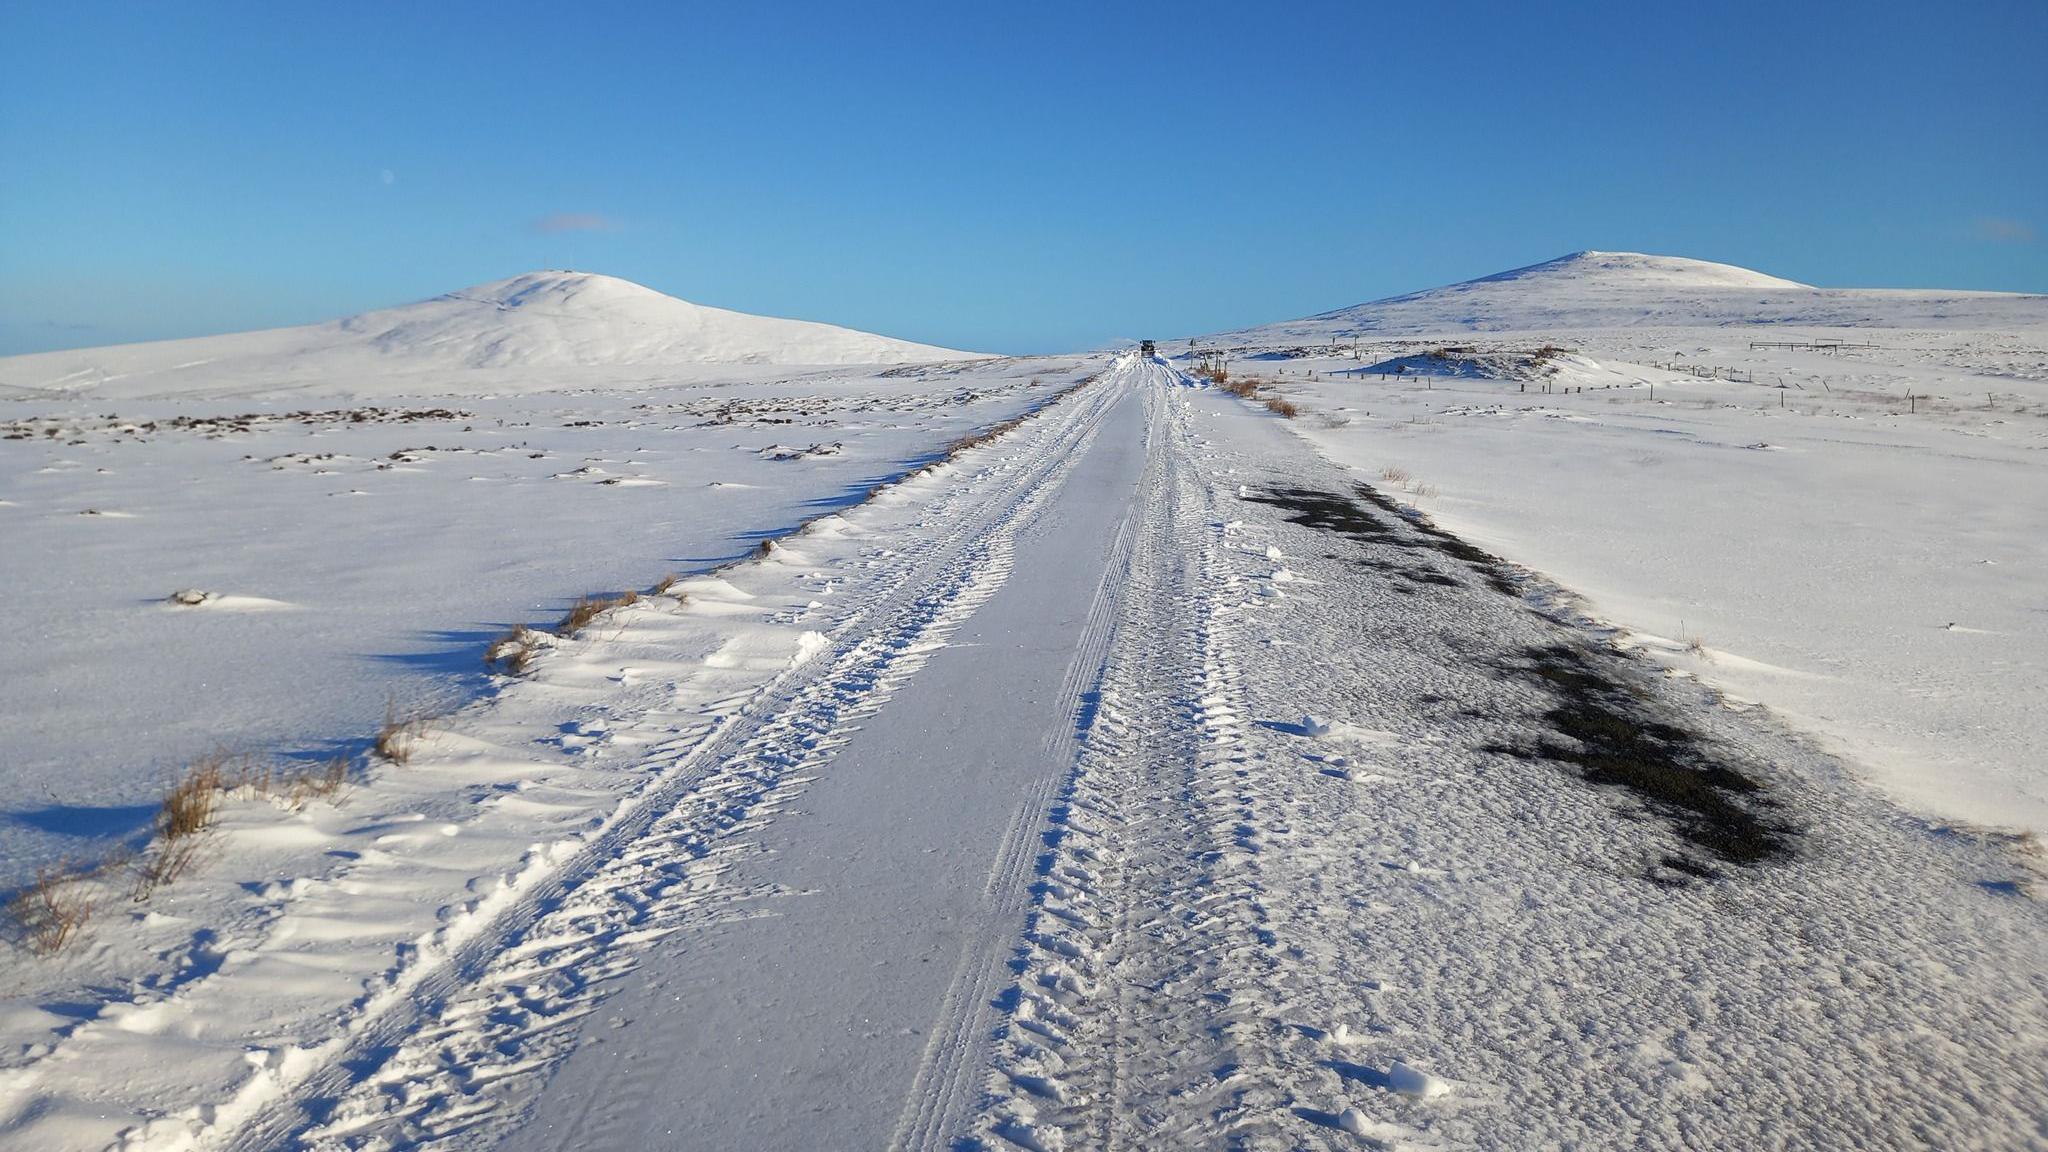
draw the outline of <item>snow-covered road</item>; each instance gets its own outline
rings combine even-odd
[[[159,1117],[126,1130],[132,1147],[535,1149],[741,1148],[2042,1147],[2048,924],[2007,844],[1908,818],[1759,710],[1733,708],[1548,607],[1552,589],[1359,486],[1263,411],[1129,355],[1006,436],[786,540],[780,548],[545,654],[529,679],[453,723],[408,778],[450,773],[484,799],[402,851],[461,893],[462,844],[512,841],[539,812],[588,812],[603,780],[645,781],[599,823],[560,822],[556,846],[458,913],[345,1013],[308,1015],[289,1045],[270,1038],[233,1085],[169,1088],[139,1072],[90,1105],[46,1094],[55,1066],[162,1054],[117,1029],[83,1027],[15,1078],[6,1147],[50,1146],[38,1118],[97,1109]],[[203,1011],[236,995],[236,960],[174,992],[188,1059],[248,1043]],[[233,955],[336,968],[377,950],[301,928],[239,942]],[[279,924],[308,924],[328,884],[375,892],[382,853],[280,896]],[[546,740],[577,748],[574,771],[512,762]]]
[[[664,941],[585,1030],[606,1042],[580,1044],[543,1091],[533,1117],[507,1148],[813,1147],[943,1146],[981,1094],[979,1049],[993,1022],[992,1000],[1020,928],[1051,795],[1071,762],[1079,697],[1101,665],[1115,589],[1104,580],[1129,513],[1143,461],[1145,400],[1127,389],[1104,414],[1055,491],[1001,525],[1003,581],[872,721],[846,735],[826,771],[759,837],[758,854],[736,868],[734,880],[752,895],[723,914]]]

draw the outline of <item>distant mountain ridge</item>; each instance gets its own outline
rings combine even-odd
[[[1219,334],[1215,339],[1252,344],[1302,343],[1363,337],[1494,332],[1533,332],[1633,327],[1680,327],[1779,324],[1840,327],[1999,329],[2048,327],[2048,296],[1970,291],[1819,288],[1736,266],[1678,257],[1619,252],[1581,251],[1544,262],[1462,282],[1287,321]]]
[[[353,393],[377,390],[383,377],[516,369],[657,368],[693,365],[894,365],[970,358],[976,355],[815,322],[766,317],[694,304],[617,277],[558,270],[529,273],[327,323],[244,333],[0,358],[0,395],[157,395],[316,390],[330,385]]]

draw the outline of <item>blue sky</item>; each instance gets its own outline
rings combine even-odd
[[[539,4],[22,4],[0,0],[0,353],[205,333],[321,320],[547,266],[606,271],[700,303],[836,322],[960,348],[1053,352],[1124,336],[1191,333],[1302,315],[1593,248],[1695,255],[1819,284],[2048,290],[2048,3],[1472,4],[589,5]]]

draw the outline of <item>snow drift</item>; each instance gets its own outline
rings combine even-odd
[[[976,355],[819,323],[759,316],[690,303],[623,279],[583,272],[546,270],[488,283],[418,302],[326,323],[246,333],[0,358],[0,394],[53,398],[82,394],[133,397],[195,393],[240,395],[330,387],[353,394],[406,390],[406,378],[419,373],[487,373],[491,370],[618,367],[667,368],[689,365],[812,365],[897,364],[962,359]],[[480,374],[469,383],[493,390],[502,382]],[[442,379],[432,391],[445,391],[456,382]]]

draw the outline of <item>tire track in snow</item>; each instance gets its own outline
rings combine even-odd
[[[1000,844],[983,894],[997,898],[993,923],[997,930],[982,933],[964,943],[960,961],[911,1089],[905,1109],[889,1145],[893,1149],[918,1150],[948,1147],[981,1095],[971,1082],[987,1057],[984,1038],[991,1032],[995,1015],[993,991],[1002,976],[1001,957],[1015,946],[1008,927],[1020,921],[1032,894],[1026,881],[1036,856],[1031,846],[1049,816],[1054,794],[1063,785],[1064,773],[1053,773],[1018,808]],[[1072,726],[1049,732],[1042,744],[1049,756],[1062,763],[1071,763],[1079,748],[1086,690],[1098,680],[1112,640],[1116,611],[1128,582],[1135,519],[1128,513],[1120,524],[1084,621],[1081,641],[1064,674],[1057,698],[1062,714],[1075,718]]]
[[[1099,383],[1060,400],[1005,440],[1014,449],[945,489],[919,524],[934,533],[870,604],[838,627],[827,652],[782,675],[743,715],[723,721],[689,752],[668,765],[645,797],[443,964],[437,965],[286,1090],[285,1097],[241,1126],[227,1146],[250,1149],[297,1145],[330,1148],[462,1145],[505,1130],[508,1106],[575,1043],[572,1029],[650,944],[751,894],[720,886],[751,831],[775,816],[861,719],[870,716],[1007,574],[1015,533],[1079,458],[1120,393]]]
[[[1099,703],[1067,792],[1067,809],[1024,943],[1024,967],[998,1044],[983,1113],[971,1126],[975,1139],[1030,1149],[1255,1146],[1273,1132],[1269,1118],[1281,1105],[1271,1023],[1281,1011],[1270,980],[1283,958],[1265,901],[1260,857],[1271,837],[1290,830],[1263,805],[1258,755],[1248,748],[1245,678],[1236,650],[1239,616],[1251,593],[1226,558],[1235,528],[1219,518],[1204,462],[1208,457],[1178,407],[1172,376],[1155,370],[1149,470],[1127,600],[1098,684]]]
[[[1160,1017],[1167,980],[1137,971],[1138,941],[1166,947],[1144,953],[1165,960],[1177,947],[1137,904],[1176,886],[1172,874],[1206,855],[1207,831],[1194,816],[1192,770],[1202,753],[1195,724],[1200,700],[1228,688],[1211,657],[1204,628],[1213,526],[1198,484],[1186,475],[1179,432],[1169,422],[1171,374],[1148,368],[1148,468],[1125,586],[1130,589],[1097,680],[1097,697],[1076,769],[1069,780],[1048,868],[1025,933],[1022,962],[976,1134],[1027,1148],[1055,1148],[1076,1137],[1091,1146],[1112,1147],[1126,1135],[1119,1119],[1134,1085],[1186,1077],[1152,1065],[1148,1054],[1206,1064],[1213,1045],[1193,1034],[1153,1044],[1119,1034],[1121,1020]],[[1216,701],[1212,733],[1228,745],[1229,710]],[[1177,1144],[1187,1133],[1153,1132],[1153,1138]]]

